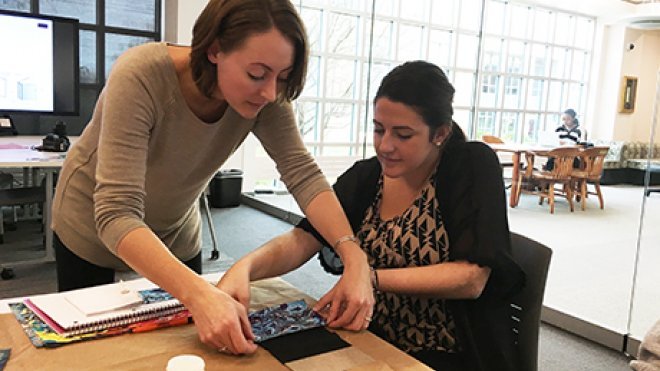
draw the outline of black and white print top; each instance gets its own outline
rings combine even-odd
[[[579,128],[579,124],[574,127],[570,129],[568,129],[565,125],[561,125],[554,131],[558,133],[559,133],[559,138],[560,140],[567,139],[573,141],[574,143],[578,143],[580,139],[582,134],[580,129]]]
[[[367,211],[361,227],[357,235],[369,258],[370,265],[375,268],[397,268],[423,266],[441,263],[449,261],[449,245],[448,236],[441,218],[434,186],[431,177],[413,204],[400,215],[388,220],[381,220],[380,209],[382,199],[383,179],[381,174],[376,198]],[[445,300],[386,292],[377,292],[372,325],[379,327],[380,332],[384,334],[387,340],[406,352],[413,352],[427,350],[454,352],[458,350],[455,333],[455,324],[448,311]]]

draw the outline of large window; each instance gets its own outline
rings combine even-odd
[[[481,13],[481,0],[460,1],[456,0],[435,1],[427,0],[328,0],[301,0],[296,3],[307,28],[311,45],[311,61],[305,91],[295,104],[301,132],[309,151],[320,157],[343,157],[350,160],[369,155],[372,151],[372,119],[371,104],[378,85],[384,76],[395,66],[405,61],[422,59],[431,61],[441,66],[457,89],[455,100],[455,120],[469,131],[474,104],[479,46],[479,17],[473,15]],[[497,76],[491,82],[496,85]]]
[[[485,10],[483,55],[479,69],[480,78],[479,100],[476,106],[476,112],[486,111],[498,113],[494,124],[485,125],[481,119],[477,121],[475,139],[485,134],[495,135],[511,141],[526,142],[536,142],[539,131],[552,130],[559,125],[559,113],[568,108],[574,108],[585,119],[589,68],[592,52],[591,47],[596,21],[592,18],[501,0],[487,0]],[[498,76],[504,80],[500,87],[493,83]],[[492,74],[496,69],[501,75]]]
[[[455,120],[473,139],[489,134],[520,142],[535,142],[540,131],[554,129],[559,123],[559,113],[568,108],[574,108],[584,119],[595,20],[587,17],[504,0],[448,0],[442,1],[420,0],[298,0],[297,4],[308,31],[311,44],[311,60],[305,92],[295,105],[301,129],[309,151],[320,157],[329,156],[362,157],[371,154],[371,104],[378,85],[385,74],[403,61],[421,59],[433,62],[442,67],[456,88],[454,103]],[[481,15],[484,6],[483,34],[480,38]]]
[[[23,11],[38,14],[52,15],[78,19],[80,23],[80,70],[81,94],[80,121],[84,124],[89,120],[99,93],[105,82],[113,63],[120,54],[130,47],[150,41],[157,41],[161,39],[161,0],[155,0],[0,0],[0,9]]]

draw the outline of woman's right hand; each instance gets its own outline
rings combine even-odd
[[[209,284],[207,290],[185,305],[191,311],[200,340],[205,344],[220,351],[237,355],[254,353],[258,346],[253,342],[254,338],[247,315],[246,307],[221,290]]]

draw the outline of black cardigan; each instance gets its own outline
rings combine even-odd
[[[500,166],[496,155],[489,147],[479,142],[452,141],[444,150],[434,180],[442,218],[449,237],[449,257],[451,261],[464,260],[491,268],[491,275],[481,296],[475,300],[446,300],[456,323],[458,340],[473,370],[517,370],[518,357],[516,348],[513,342],[510,296],[520,290],[524,283],[524,274],[518,265],[512,260],[505,197]],[[355,233],[359,230],[367,209],[372,203],[376,195],[381,168],[376,158],[356,162],[350,169],[340,176],[333,187]],[[307,220],[303,219],[297,226],[311,233],[324,245],[319,255],[322,264],[327,271],[339,275],[343,269],[341,262],[330,246],[311,225]]]

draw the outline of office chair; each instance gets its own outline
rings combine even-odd
[[[2,206],[9,206],[14,207],[14,206],[38,203],[43,204],[45,201],[45,191],[44,187],[39,186],[37,187],[28,187],[18,188],[0,189],[0,244],[4,243],[4,230],[2,214]],[[12,269],[7,267],[0,267],[0,276],[3,280],[7,280],[13,278],[14,274]]]
[[[206,217],[212,242],[212,250],[210,260],[219,260],[219,253],[215,231],[214,224],[213,225],[212,215],[208,203],[206,192],[202,192],[200,196],[200,204],[203,210]]]
[[[511,242],[513,259],[517,262],[526,274],[526,280],[525,287],[512,298],[511,309],[515,343],[518,350],[519,370],[536,371],[538,367],[538,344],[541,312],[547,276],[552,253],[551,249],[540,243],[518,234],[511,232]]]

